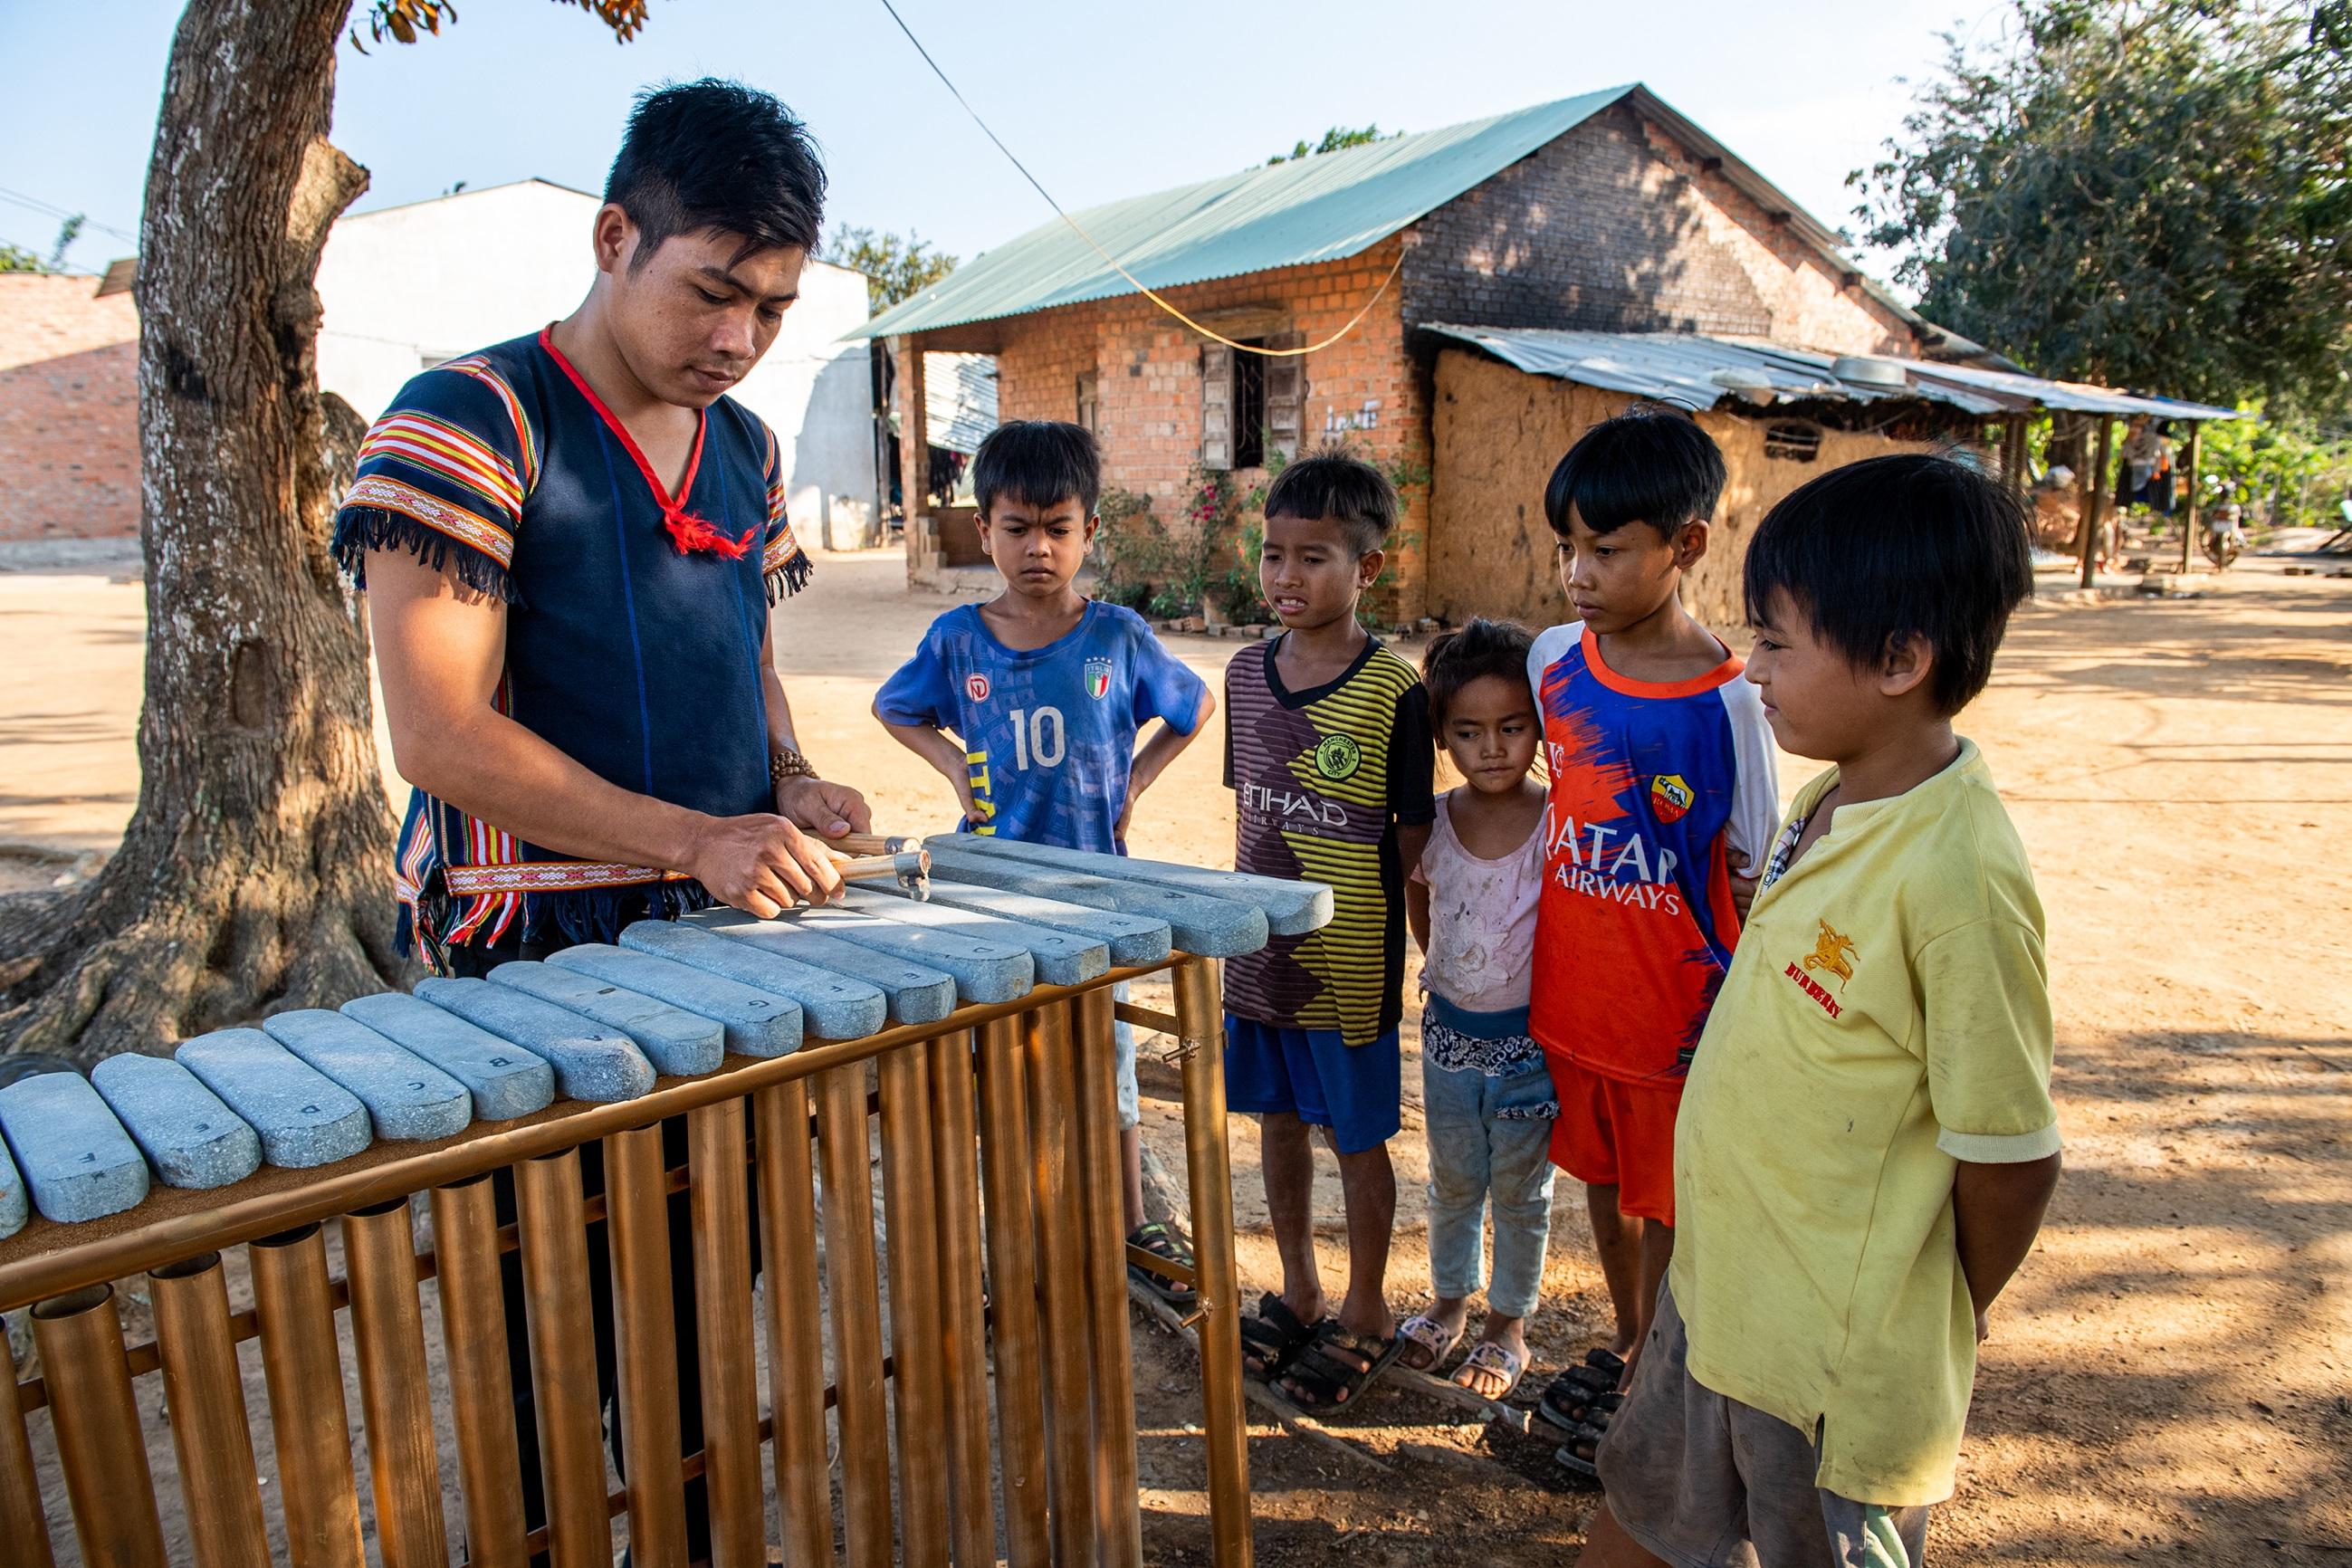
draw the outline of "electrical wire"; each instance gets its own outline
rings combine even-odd
[[[86,227],[136,245],[138,241],[136,236],[89,218],[86,214],[75,213],[55,205],[5,187],[0,187],[0,197],[63,221],[69,221],[79,216]]]
[[[1338,331],[1321,342],[1297,348],[1273,349],[1233,340],[1197,321],[1139,279],[1064,208],[977,112],[913,32],[890,0],[879,2],[924,61],[973,121],[1060,218],[1118,273],[1156,306],[1194,331],[1234,351],[1272,358],[1302,356],[1339,343],[1360,324],[1395,280],[1405,255],[1402,245],[1397,258],[1366,303]]]

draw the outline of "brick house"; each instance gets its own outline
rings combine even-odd
[[[0,541],[131,537],[140,530],[140,475],[137,434],[137,313],[127,289],[102,294],[89,277],[0,273]]]
[[[1685,585],[1692,612],[1727,632],[1741,620],[1737,591],[1746,538],[1773,502],[1823,468],[1884,452],[1972,445],[2022,483],[2026,418],[2045,408],[2107,420],[2137,411],[2194,423],[2232,411],[2042,380],[1918,316],[1843,255],[1838,236],[1648,89],[1637,84],[1219,178],[1076,214],[1076,222],[1144,286],[1219,336],[1269,348],[1313,346],[1297,359],[1239,354],[1180,322],[1058,219],[998,247],[866,326],[893,350],[902,453],[922,453],[924,356],[940,350],[994,356],[1002,416],[1076,419],[1103,439],[1107,484],[1152,499],[1159,520],[1180,527],[1198,472],[1228,470],[1244,492],[1265,478],[1267,458],[1337,437],[1402,479],[1406,511],[1374,609],[1391,623],[1493,613],[1549,621],[1562,608],[1539,497],[1556,458],[1586,426],[1643,397],[1687,405],[1725,451],[1729,478],[1710,553]],[[984,584],[968,509],[921,501],[906,529],[909,580],[934,588]]]

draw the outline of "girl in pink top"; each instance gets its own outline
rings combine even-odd
[[[1408,923],[1425,955],[1422,1029],[1424,1119],[1430,1164],[1429,1229],[1434,1305],[1402,1325],[1403,1363],[1424,1371],[1437,1368],[1466,1331],[1468,1298],[1480,1289],[1486,1208],[1493,1204],[1494,1266],[1482,1335],[1453,1376],[1454,1383],[1496,1401],[1516,1387],[1528,1363],[1522,1322],[1536,1304],[1548,1242],[1554,1170],[1547,1154],[1557,1102],[1541,1050],[1527,1032],[1534,931],[1542,874],[1543,789],[1529,777],[1542,730],[1524,672],[1532,637],[1517,624],[1476,621],[1432,643],[1423,666],[1433,731],[1465,783],[1440,799],[1429,842],[1406,887]]]

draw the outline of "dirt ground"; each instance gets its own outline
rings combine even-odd
[[[1989,691],[1962,723],[1985,750],[2029,847],[2048,913],[2067,1173],[2038,1250],[1994,1316],[1955,1500],[1937,1512],[1930,1552],[1944,1563],[2352,1563],[2352,582],[2282,575],[2275,562],[2248,561],[2225,577],[2199,574],[2190,596],[2076,602],[2061,593],[2019,617]],[[1322,1438],[1252,1418],[1258,1560],[1381,1565],[1570,1562],[1596,1495],[1550,1464],[1548,1445],[1391,1385]],[[142,631],[139,589],[97,562],[71,574],[0,574],[0,889],[87,874],[118,836],[137,794],[132,744]],[[905,594],[895,556],[824,557],[814,588],[778,613],[777,642],[807,751],[829,774],[866,788],[887,831],[940,826],[953,811],[949,789],[899,752],[866,716],[871,693],[943,602]],[[1153,1563],[1207,1562],[1194,1363],[1181,1342],[1138,1321],[1145,1521]],[[1606,1310],[1579,1194],[1563,1185],[1529,1387],[1603,1334]],[[1232,839],[1214,738],[1186,753],[1137,815],[1136,852],[1213,863]],[[1408,1310],[1427,1288],[1416,1074],[1409,1063],[1392,1299]],[[1258,1194],[1254,1127],[1232,1127],[1246,1295],[1276,1278]],[[1147,1135],[1171,1166],[1181,1161],[1174,1069],[1145,1063]],[[1321,1245],[1329,1279],[1344,1275],[1336,1180],[1327,1164]],[[1236,644],[1171,638],[1180,657],[1213,679]],[[1811,771],[1784,757],[1784,794]]]

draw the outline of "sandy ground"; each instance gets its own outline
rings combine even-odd
[[[2281,576],[2276,562],[2249,561],[2226,577],[2199,574],[2195,597],[2042,605],[2019,618],[1990,690],[1963,723],[1985,749],[2031,850],[2048,915],[2068,1173],[2041,1246],[1996,1315],[1955,1501],[1938,1511],[1930,1550],[1942,1563],[2345,1563],[2352,1552],[2352,583]],[[1251,1443],[1261,1562],[1387,1564],[1569,1562],[1595,1495],[1558,1473],[1545,1443],[1482,1426],[1452,1405],[1383,1387],[1327,1442],[1256,1424]],[[134,730],[142,630],[139,589],[86,563],[75,572],[0,575],[0,889],[86,874],[116,838],[135,798]],[[814,589],[779,612],[776,637],[807,750],[829,773],[865,787],[886,830],[923,830],[952,816],[950,792],[889,743],[865,714],[871,693],[943,602],[904,593],[895,556],[824,558]],[[1152,1562],[1206,1562],[1196,1384],[1188,1350],[1138,1321],[1146,1521]],[[1138,815],[1136,851],[1215,864],[1232,837],[1213,738],[1184,755]],[[1563,1187],[1536,1345],[1545,1371],[1595,1342],[1607,1314],[1578,1194]],[[1403,1209],[1391,1279],[1401,1310],[1426,1287],[1417,1105],[1397,1151]],[[1276,1278],[1257,1191],[1255,1129],[1233,1125],[1244,1283],[1251,1296]],[[1149,1136],[1171,1163],[1181,1158],[1174,1069],[1148,1060],[1143,1072]],[[1344,1273],[1336,1186],[1327,1168],[1322,1246],[1330,1278]],[[1175,637],[1178,655],[1213,679],[1236,645]],[[1784,794],[1811,770],[1783,758]]]

